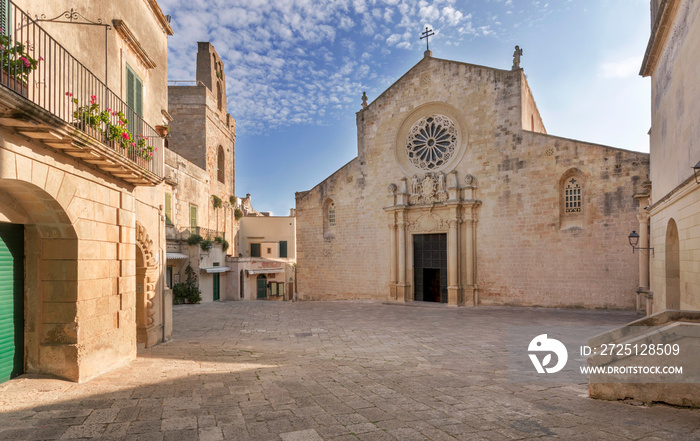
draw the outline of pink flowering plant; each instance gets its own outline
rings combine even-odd
[[[95,95],[91,95],[90,103],[79,107],[77,98],[74,98],[72,93],[66,91],[66,96],[69,97],[76,107],[73,113],[75,120],[84,127],[90,127],[95,130],[103,132],[106,139],[126,150],[130,156],[134,155],[147,160],[151,160],[158,149],[148,145],[148,137],[141,134],[135,139],[128,127],[129,121],[123,112],[107,108],[102,110]],[[112,118],[116,119],[117,123],[112,123]]]
[[[44,60],[42,56],[35,60],[29,53],[29,49],[23,44],[19,42],[14,42],[0,27],[0,61],[2,70],[20,79],[26,83],[31,72],[37,69],[39,62]]]

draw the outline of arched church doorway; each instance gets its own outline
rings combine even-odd
[[[444,303],[448,303],[447,280],[447,235],[443,233],[441,234],[417,234],[413,235],[414,267],[414,300],[420,301]]]
[[[265,275],[263,274],[259,274],[257,278],[257,299],[265,299],[267,296],[267,280]]]
[[[681,298],[680,289],[680,253],[678,229],[675,222],[672,218],[668,224],[666,233],[665,252],[666,303],[665,309],[680,309]]]

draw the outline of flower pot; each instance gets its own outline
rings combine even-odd
[[[13,75],[3,70],[2,69],[0,80],[1,84],[17,93],[26,98],[28,97],[28,86],[25,82]]]
[[[169,132],[169,130],[168,126],[158,125],[156,125],[155,128],[156,132],[163,138],[165,138]]]

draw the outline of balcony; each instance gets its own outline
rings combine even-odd
[[[52,37],[35,21],[10,1],[6,1],[7,8],[5,29],[0,30],[0,126],[10,131],[24,136],[93,166],[106,173],[135,185],[156,185],[164,179],[162,139],[150,125]]]

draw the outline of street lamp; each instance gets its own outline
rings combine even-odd
[[[696,165],[691,168],[694,170],[694,174],[695,178],[697,184],[700,184],[700,160]]]
[[[638,245],[640,236],[639,235],[634,229],[629,235],[628,238],[629,242],[632,247],[633,253],[637,250],[651,250],[652,257],[654,254],[654,249],[653,247],[649,248],[641,247],[636,246]]]

